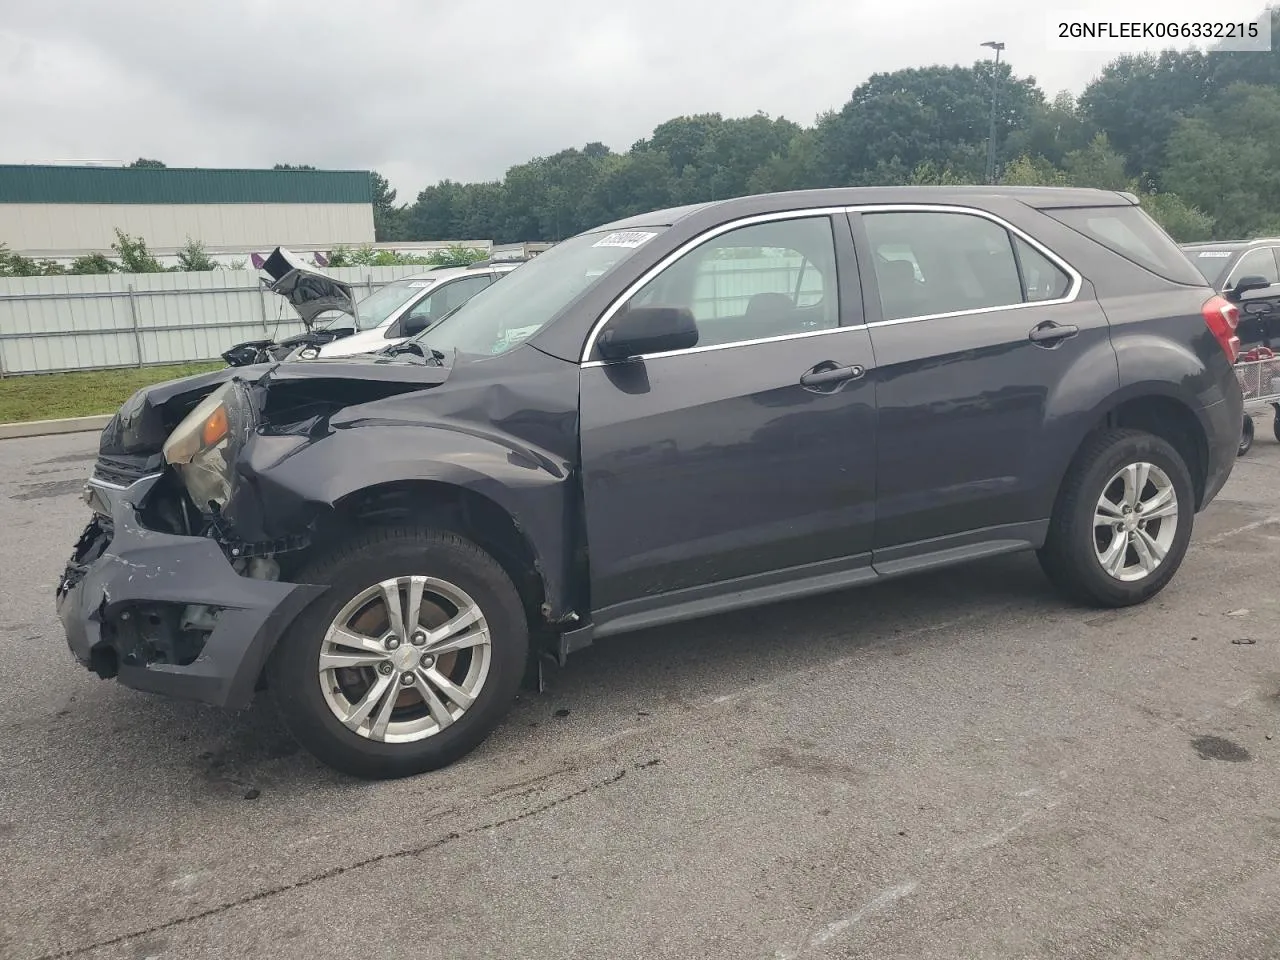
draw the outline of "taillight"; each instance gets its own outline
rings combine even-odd
[[[1240,340],[1236,334],[1239,318],[1238,307],[1223,297],[1216,295],[1203,304],[1202,313],[1208,327],[1226,354],[1229,361],[1234,364],[1237,359],[1240,348]]]

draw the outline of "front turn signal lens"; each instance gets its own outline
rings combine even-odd
[[[224,405],[219,405],[206,419],[203,424],[201,434],[202,445],[206,448],[214,446],[229,434],[229,424],[227,410]]]

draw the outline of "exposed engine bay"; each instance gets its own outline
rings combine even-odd
[[[448,376],[447,368],[370,362],[367,377],[327,377],[321,366],[276,365],[254,369],[228,369],[138,392],[127,402],[103,432],[93,478],[119,488],[160,475],[139,508],[144,527],[180,535],[210,537],[223,546],[233,563],[282,554],[308,546],[313,517],[298,515],[319,507],[281,500],[295,500],[260,474],[331,431],[329,417],[336,412],[365,403],[438,385]]]
[[[298,349],[318,348],[354,333],[357,325],[353,322],[357,309],[351,286],[321,272],[285,248],[278,246],[263,264],[262,270],[269,276],[262,278],[264,288],[285,298],[296,310],[304,325],[305,332],[281,340],[259,339],[238,344],[223,353],[222,357],[230,366],[237,367],[283,360]],[[343,317],[330,316],[322,326],[322,316],[336,314]]]

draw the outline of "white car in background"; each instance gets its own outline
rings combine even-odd
[[[304,346],[289,357],[300,360],[338,357],[373,352],[403,341],[432,326],[448,313],[519,265],[515,263],[487,263],[467,267],[439,268],[388,283],[357,303],[353,333],[320,346]]]

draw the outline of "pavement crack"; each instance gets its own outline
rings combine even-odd
[[[375,865],[409,857],[415,857],[468,837],[523,821],[581,797],[619,782],[628,773],[625,768],[605,778],[590,783],[579,789],[517,814],[463,830],[450,833],[422,844],[378,854],[347,864],[342,864],[292,882],[272,887],[193,913],[92,943],[40,955],[36,960],[52,960],[80,956],[93,951],[176,928],[228,912],[239,907],[265,900]]]

